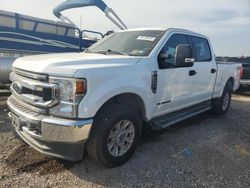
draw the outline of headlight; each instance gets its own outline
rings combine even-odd
[[[50,77],[49,80],[50,83],[54,83],[59,85],[59,104],[56,106],[50,109],[50,114],[59,116],[64,117],[73,118],[77,118],[78,116],[78,106],[81,100],[86,93],[87,91],[87,87],[86,80],[84,79],[63,78],[55,77]]]

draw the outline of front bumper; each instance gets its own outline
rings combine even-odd
[[[12,120],[12,124],[15,128],[20,137],[32,147],[40,152],[44,154],[72,161],[77,161],[82,159],[84,151],[84,144],[88,137],[92,125],[93,119],[73,120],[65,119],[42,115],[34,112],[29,109],[22,101],[18,101],[17,99],[13,100],[13,97],[10,97],[7,102],[8,106],[12,112],[8,113]]]

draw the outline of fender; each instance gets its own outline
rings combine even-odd
[[[145,91],[145,88],[128,85],[126,86],[120,87],[116,87],[111,90],[107,90],[103,92],[102,88],[106,86],[104,86],[98,89],[90,95],[84,97],[87,97],[82,100],[82,101],[79,106],[79,117],[82,118],[87,118],[94,117],[99,109],[110,99],[118,95],[123,94],[129,93],[134,94],[141,98],[144,104],[146,113],[146,119],[150,119],[151,113],[151,108],[153,101],[151,101],[153,98],[149,92]]]
[[[239,80],[240,73],[237,72],[239,71],[234,71],[236,67],[230,67],[229,65],[225,64],[218,64],[217,78],[215,86],[214,95],[213,93],[213,98],[217,98],[221,97],[225,86],[229,79],[233,79],[233,91],[237,90],[239,87],[239,82],[236,80]]]
[[[151,89],[151,72],[147,70],[147,68],[144,64],[140,65],[136,64],[138,65],[133,67],[134,68],[128,67],[117,70],[110,70],[108,74],[100,75],[105,73],[98,72],[101,74],[95,76],[95,74],[88,74],[92,77],[87,81],[88,87],[87,95],[84,97],[79,106],[79,118],[87,118],[94,117],[97,112],[102,106],[105,103],[110,99],[118,95],[128,93],[134,94],[141,98],[144,103],[146,114],[146,118],[150,118],[151,114],[151,109],[153,105],[154,95]],[[112,73],[114,71],[116,72],[116,74]]]

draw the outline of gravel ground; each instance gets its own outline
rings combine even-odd
[[[149,135],[144,134],[142,141],[135,155],[123,166],[113,169],[108,169],[98,166],[87,157],[80,163],[75,163],[59,160],[45,156],[37,152],[21,141],[14,132],[7,117],[6,97],[0,97],[0,187],[111,187],[220,187],[232,188],[239,187],[250,188],[250,96],[237,94],[233,96],[232,106],[227,114],[223,117],[219,117],[212,115],[208,112],[184,121],[160,132]]]

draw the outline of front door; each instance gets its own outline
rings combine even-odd
[[[158,58],[158,62],[160,61],[164,61],[163,63],[167,65],[163,68],[159,66],[158,75],[157,93],[156,100],[156,107],[154,116],[157,116],[172,112],[190,106],[194,100],[195,92],[195,86],[192,81],[195,79],[196,75],[190,75],[190,71],[192,71],[194,67],[176,67],[174,65],[176,49],[179,44],[190,44],[189,41],[188,36],[181,34],[173,34],[166,43],[160,53],[161,54],[165,54],[168,58],[164,60]]]

